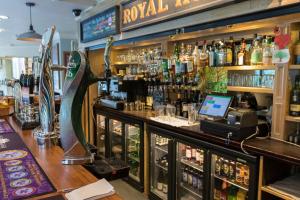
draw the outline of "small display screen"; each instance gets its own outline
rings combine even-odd
[[[226,96],[211,95],[207,95],[203,103],[199,112],[200,115],[206,115],[216,117],[225,117],[227,111],[231,103],[232,97]]]

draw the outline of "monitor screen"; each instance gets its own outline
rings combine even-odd
[[[200,116],[201,115],[206,115],[216,117],[225,117],[227,111],[231,103],[232,97],[226,96],[211,95],[207,95],[199,111]]]

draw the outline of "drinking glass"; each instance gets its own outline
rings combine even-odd
[[[195,108],[196,107],[191,104],[188,104],[188,124],[194,124],[196,121],[197,113]]]

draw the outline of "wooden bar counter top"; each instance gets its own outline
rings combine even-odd
[[[36,160],[57,190],[57,192],[42,196],[40,196],[30,199],[40,199],[66,193],[72,190],[96,181],[99,180],[95,177],[83,167],[80,165],[62,165],[61,161],[63,157],[63,151],[60,147],[56,146],[49,148],[45,149],[39,147],[35,139],[33,138],[32,131],[30,130],[23,131],[17,124],[12,117],[6,117],[7,121],[13,128],[21,137],[35,158]],[[121,200],[122,198],[115,194],[115,195],[101,199],[104,200]]]

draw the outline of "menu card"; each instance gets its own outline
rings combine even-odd
[[[94,200],[106,197],[114,194],[115,192],[114,187],[105,179],[101,179],[101,180],[79,188],[70,192],[65,195],[68,200]]]

